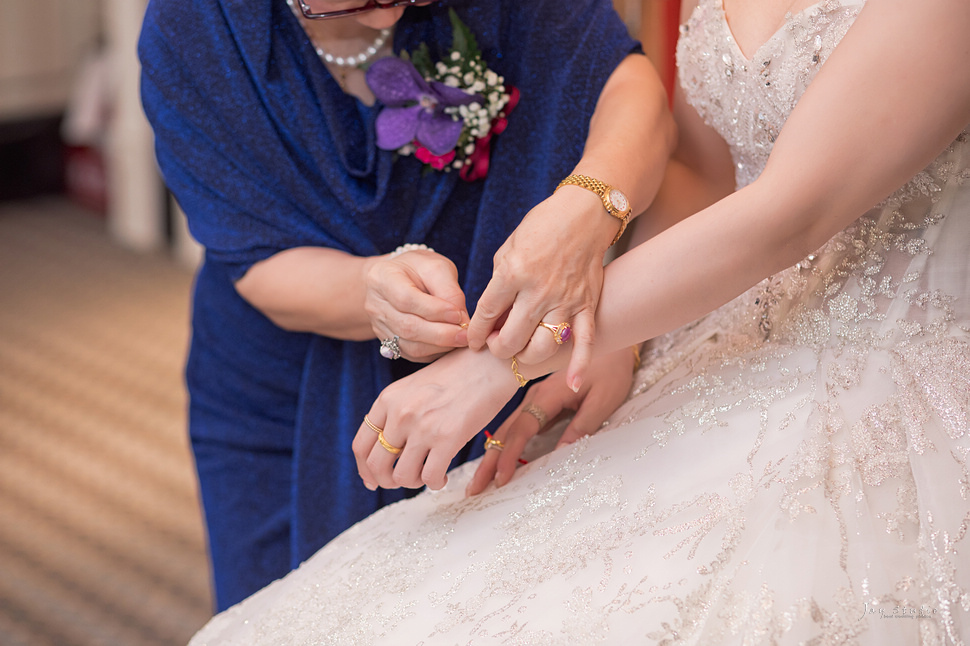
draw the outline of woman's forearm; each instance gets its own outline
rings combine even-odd
[[[676,142],[676,129],[659,76],[649,60],[644,55],[629,55],[617,68],[609,78],[599,98],[593,115],[583,155],[573,172],[599,179],[622,190],[631,203],[633,217],[642,212],[653,200],[664,174],[664,168]]]
[[[299,247],[280,252],[254,265],[236,284],[236,289],[243,298],[282,328],[292,331],[309,332],[346,340],[365,340],[374,338],[371,322],[364,308],[365,290],[365,275],[375,258],[354,256],[334,249],[315,247]]]

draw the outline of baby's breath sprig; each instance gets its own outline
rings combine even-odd
[[[417,137],[389,148],[401,155],[414,155],[428,166],[440,170],[458,169],[463,179],[470,181],[484,177],[487,172],[491,138],[506,129],[508,113],[515,107],[518,96],[517,90],[506,86],[504,78],[486,66],[474,35],[461,20],[452,8],[449,15],[453,31],[452,46],[443,60],[433,62],[428,45],[423,43],[411,53],[402,52],[401,59],[410,63],[429,88],[444,86],[458,90],[466,96],[462,101],[451,97],[445,102],[434,97],[446,95],[442,91],[423,93],[419,87],[413,102],[399,105],[388,105],[386,109],[400,109],[417,103],[425,107],[429,114],[435,112],[462,125],[452,146],[445,151],[440,145],[434,153]],[[370,84],[380,99],[381,79],[375,74],[375,82]],[[395,137],[384,137],[385,141],[393,141]],[[379,60],[373,67],[381,65]]]

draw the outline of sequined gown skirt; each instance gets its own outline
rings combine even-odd
[[[970,521],[970,269],[970,177],[966,147],[958,141],[928,174],[937,188],[889,200],[797,266],[766,280],[711,316],[654,342],[631,397],[599,434],[534,460],[507,486],[467,500],[462,491],[476,464],[452,472],[448,487],[384,509],[339,537],[296,571],[210,623],[192,644],[801,644],[961,644],[970,628],[970,546],[966,535]]]

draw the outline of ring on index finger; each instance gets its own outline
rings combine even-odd
[[[547,329],[553,333],[556,344],[561,345],[567,341],[568,341],[571,336],[571,325],[567,322],[563,322],[557,325],[552,325],[542,321],[540,321],[537,327],[542,327]]]

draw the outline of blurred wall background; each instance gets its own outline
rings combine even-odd
[[[54,0],[40,3],[27,0],[4,0],[0,5],[0,153],[0,198],[13,198],[60,189],[64,182],[63,164],[61,159],[59,126],[74,87],[83,59],[97,49],[101,33],[101,18],[97,0]]]
[[[81,204],[105,216],[110,236],[124,247],[140,251],[153,251],[168,246],[188,263],[198,260],[198,250],[188,237],[177,211],[169,205],[154,162],[151,132],[141,110],[138,92],[137,36],[147,0],[1,0],[0,13],[0,172],[0,199],[62,191]]]
[[[60,114],[65,108],[82,58],[96,48],[102,32],[99,0],[48,0],[44,2],[34,2],[30,0],[4,0],[0,6],[0,117],[5,121]]]

